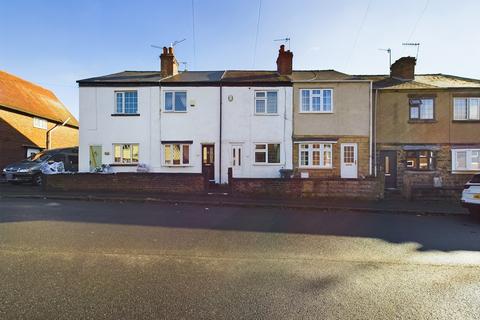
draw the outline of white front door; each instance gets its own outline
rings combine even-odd
[[[357,143],[342,143],[341,146],[341,178],[358,178],[357,167]]]
[[[240,145],[232,145],[231,148],[231,162],[233,177],[242,177],[243,172],[242,171],[243,163],[243,159],[242,146]]]

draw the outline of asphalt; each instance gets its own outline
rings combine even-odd
[[[325,212],[272,208],[213,207],[168,204],[70,201],[42,199],[23,199],[1,198],[0,206],[0,318],[5,319],[298,319],[477,319],[480,312],[480,223],[465,215],[430,216],[426,215],[387,215],[379,213],[357,213],[346,211]]]

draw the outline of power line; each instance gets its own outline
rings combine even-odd
[[[411,42],[410,41],[416,30],[429,4],[430,0],[427,0],[424,7],[419,16],[408,38],[407,42]]]
[[[192,11],[192,20],[193,38],[193,65],[192,69],[194,69],[195,71],[196,65],[196,46],[195,27],[195,15],[194,4],[194,0],[191,1]]]
[[[254,46],[253,59],[253,68],[255,68],[257,46],[259,30],[260,21],[261,13],[262,0],[259,0],[258,18],[257,21],[256,33]]]
[[[355,38],[354,43],[346,63],[346,69],[348,69],[350,64],[351,59],[356,48],[360,34],[362,30],[369,12],[372,1],[373,0],[369,0],[368,4],[361,22],[361,24],[358,30]]]

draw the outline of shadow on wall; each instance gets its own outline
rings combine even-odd
[[[425,216],[339,212],[325,213],[307,211],[255,208],[212,207],[208,209],[202,206],[167,205],[135,203],[115,203],[76,201],[51,201],[9,200],[5,199],[0,202],[0,223],[28,221],[55,221],[128,225],[176,228],[275,233],[318,235],[380,239],[392,243],[418,243],[418,251],[438,250],[443,251],[455,251],[459,250],[480,251],[480,224],[474,221],[468,216]]]
[[[26,147],[36,147],[41,148],[15,128],[5,121],[4,119],[0,118],[0,170],[4,168],[7,165],[12,163],[17,162],[26,158]]]

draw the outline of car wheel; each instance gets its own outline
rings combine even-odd
[[[40,174],[36,174],[33,178],[33,184],[39,186],[42,184],[42,175]]]

